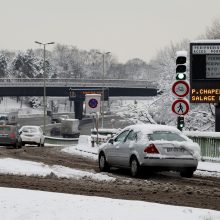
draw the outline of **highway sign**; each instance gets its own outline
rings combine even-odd
[[[172,90],[173,94],[177,96],[178,97],[182,97],[180,98],[187,96],[189,92],[190,88],[188,83],[186,81],[180,80],[178,81],[176,81],[172,86]]]
[[[190,43],[190,103],[219,103],[220,99],[219,89],[220,81],[220,40],[198,40]]]
[[[177,99],[179,100],[175,100],[172,105],[172,110],[175,114],[180,115],[184,115],[188,113],[189,109],[189,102],[185,99]]]
[[[86,115],[88,115],[94,113],[100,112],[100,106],[101,98],[101,94],[86,94],[85,97],[85,101]]]

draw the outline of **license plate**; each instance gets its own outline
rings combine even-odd
[[[167,152],[170,153],[185,153],[185,149],[183,148],[179,148],[170,147],[166,148]]]
[[[0,134],[0,137],[8,137],[8,134]]]

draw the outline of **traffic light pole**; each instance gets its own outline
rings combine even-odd
[[[184,121],[184,117],[183,115],[187,114],[189,110],[189,104],[187,99],[184,98],[188,95],[190,88],[188,84],[185,80],[186,80],[186,71],[187,55],[187,51],[177,51],[176,54],[176,81],[172,86],[172,92],[178,99],[173,101],[172,107],[172,111],[178,115],[177,120],[177,128],[181,131],[182,131],[185,125]]]
[[[220,132],[220,103],[216,103],[215,108],[215,132]]]

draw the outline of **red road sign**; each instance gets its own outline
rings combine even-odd
[[[180,80],[181,81],[177,81],[172,85],[172,89],[173,95],[174,93],[177,97],[181,97],[182,98],[188,95],[190,89],[189,85],[186,81]]]
[[[175,100],[172,105],[172,110],[175,114],[180,115],[184,115],[188,113],[189,109],[189,102],[185,99],[177,99],[179,100]]]

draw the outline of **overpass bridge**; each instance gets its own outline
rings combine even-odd
[[[82,112],[83,101],[87,92],[95,91],[100,94],[104,87],[105,92],[105,100],[108,100],[108,97],[127,96],[157,96],[157,84],[155,81],[141,80],[112,79],[89,79],[67,78],[60,78],[58,79],[45,79],[46,96],[53,97],[70,97],[70,100],[74,101],[75,111],[77,119],[82,117],[81,111]],[[44,96],[44,78],[0,78],[0,96]],[[76,98],[75,96],[71,98],[71,94],[76,94]]]
[[[155,81],[137,80],[113,79],[104,79],[106,80],[98,79],[87,79],[62,78],[58,79],[45,79],[46,88],[46,92],[47,96],[69,96],[69,88],[76,89],[80,89],[103,88],[108,88],[109,92],[109,96],[155,96],[157,93],[156,88],[157,90],[157,85]],[[44,78],[14,78],[12,79],[0,78],[0,96],[43,96]]]

